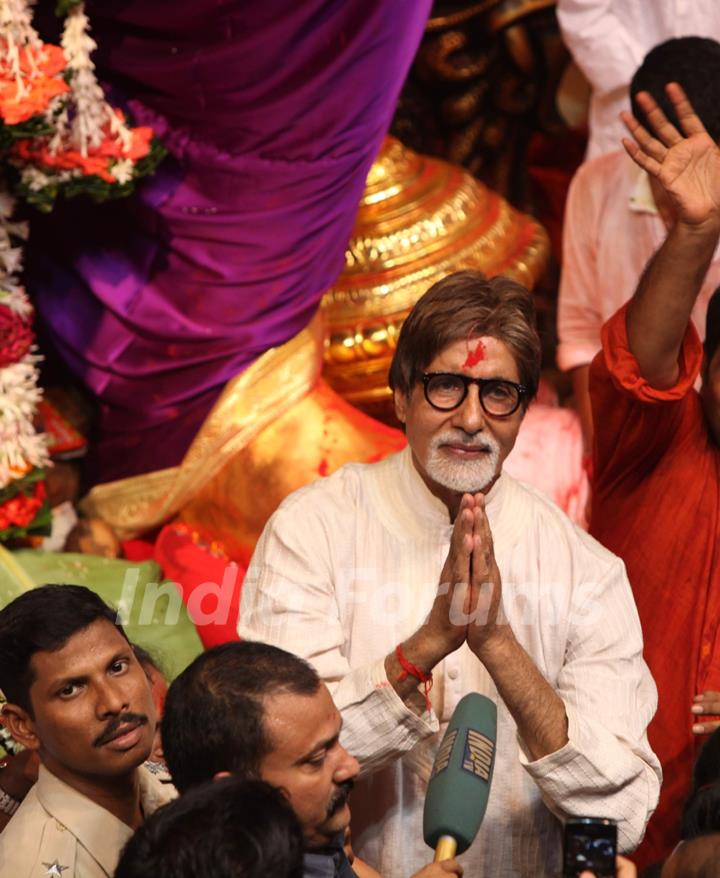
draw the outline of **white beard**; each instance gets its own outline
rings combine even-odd
[[[432,439],[425,464],[426,473],[433,481],[452,491],[460,493],[478,493],[489,485],[499,473],[500,459],[500,446],[492,436],[486,435],[480,439],[458,430],[443,432]],[[464,460],[451,457],[449,452],[442,450],[441,445],[454,444],[480,445],[485,452],[479,459]]]

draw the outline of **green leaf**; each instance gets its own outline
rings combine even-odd
[[[82,2],[84,0],[57,0],[55,11],[55,15],[58,17],[64,17]]]
[[[0,151],[4,152],[9,150],[17,140],[30,139],[43,136],[51,136],[54,132],[54,128],[47,120],[44,115],[38,114],[20,123],[13,125],[8,125],[0,120]]]

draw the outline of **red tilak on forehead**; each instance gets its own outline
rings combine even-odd
[[[485,347],[482,340],[479,339],[474,349],[469,351],[465,362],[462,364],[463,368],[469,368],[473,367],[485,359],[485,353],[486,355]]]

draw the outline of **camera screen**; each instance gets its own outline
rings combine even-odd
[[[592,871],[598,878],[615,878],[616,826],[598,823],[597,824],[568,824],[565,829],[564,876],[571,878],[586,870]]]

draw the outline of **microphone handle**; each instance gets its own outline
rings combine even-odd
[[[457,842],[452,836],[444,835],[438,839],[435,850],[434,862],[439,862],[452,859],[454,858],[457,850]]]

